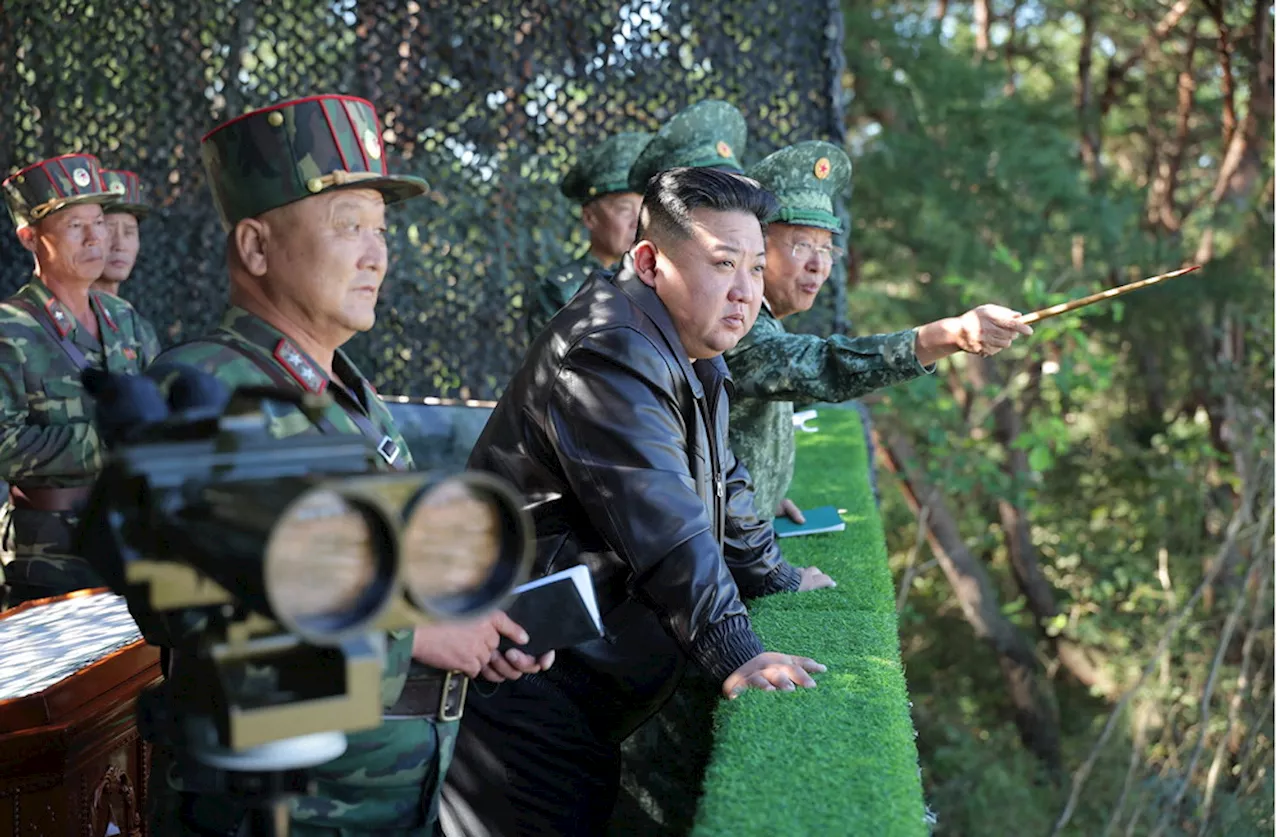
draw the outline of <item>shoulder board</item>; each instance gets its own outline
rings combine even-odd
[[[273,353],[275,359],[306,391],[318,394],[324,392],[328,383],[328,377],[310,361],[306,357],[296,346],[286,339],[280,339]]]

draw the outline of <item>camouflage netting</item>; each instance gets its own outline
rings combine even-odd
[[[75,150],[95,152],[106,167],[137,170],[157,211],[142,223],[143,251],[125,293],[171,342],[194,336],[214,323],[225,299],[223,237],[204,180],[198,143],[205,132],[227,117],[280,100],[325,91],[370,97],[384,117],[391,169],[425,176],[434,188],[429,197],[392,212],[392,265],[377,329],[353,342],[357,362],[384,392],[483,398],[499,395],[525,347],[521,306],[535,277],[585,250],[582,226],[556,186],[577,150],[617,130],[655,130],[670,114],[703,97],[724,97],[744,110],[750,129],[748,164],[783,144],[813,138],[840,141],[841,16],[832,0],[735,0],[723,3],[659,0],[552,2],[545,0],[330,0],[201,0],[101,3],[84,0],[9,0],[0,7],[0,167],[4,175],[31,161]],[[7,216],[0,223],[0,294],[8,295],[29,276],[30,258],[12,235]],[[843,326],[843,280],[836,275],[806,325],[824,329]]]
[[[499,395],[525,348],[522,304],[535,277],[580,254],[587,246],[577,215],[556,188],[576,152],[615,131],[654,130],[672,113],[704,97],[724,97],[744,110],[749,127],[748,165],[784,144],[809,139],[841,141],[842,18],[836,0],[627,0],[369,0],[197,0],[112,3],[83,0],[5,0],[0,12],[0,176],[39,158],[75,151],[95,152],[106,167],[137,170],[155,212],[142,222],[142,255],[124,293],[156,325],[166,343],[194,337],[214,324],[225,301],[224,240],[204,179],[198,142],[207,131],[230,116],[280,100],[327,91],[370,97],[383,117],[391,170],[422,175],[432,184],[431,196],[391,211],[391,268],[375,331],[353,342],[356,361],[385,393],[491,398]],[[685,833],[691,821],[711,733],[708,712],[715,686],[688,684],[676,701],[629,742],[615,834]],[[0,223],[0,296],[25,283],[32,264],[4,216]],[[844,329],[844,283],[840,265],[801,329]]]

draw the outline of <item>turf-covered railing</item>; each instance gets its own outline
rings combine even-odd
[[[900,654],[894,591],[881,523],[866,477],[866,449],[859,417],[854,410],[825,409],[809,424],[820,432],[798,434],[796,477],[789,496],[803,509],[835,504],[847,525],[843,532],[782,539],[783,554],[796,566],[817,565],[838,582],[834,589],[764,598],[751,603],[752,623],[768,649],[809,656],[828,666],[817,678],[818,688],[787,694],[768,694],[750,690],[734,701],[721,701],[715,715],[715,739],[693,833],[698,837],[742,837],[746,835],[874,835],[878,837],[912,837],[928,833],[914,734]]]

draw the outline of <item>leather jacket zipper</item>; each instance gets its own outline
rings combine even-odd
[[[715,517],[714,521],[717,540],[723,552],[725,530],[724,523],[726,490],[722,472],[718,448],[716,444],[716,436],[714,418],[709,401],[706,397],[696,398],[705,424],[705,428],[708,445],[708,453],[711,464],[716,499],[714,511]]]

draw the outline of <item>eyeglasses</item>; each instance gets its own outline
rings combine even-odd
[[[844,253],[844,249],[833,246],[816,246],[808,242],[801,241],[794,244],[791,250],[792,257],[802,262],[806,262],[816,253],[821,261],[832,263],[842,257]]]

